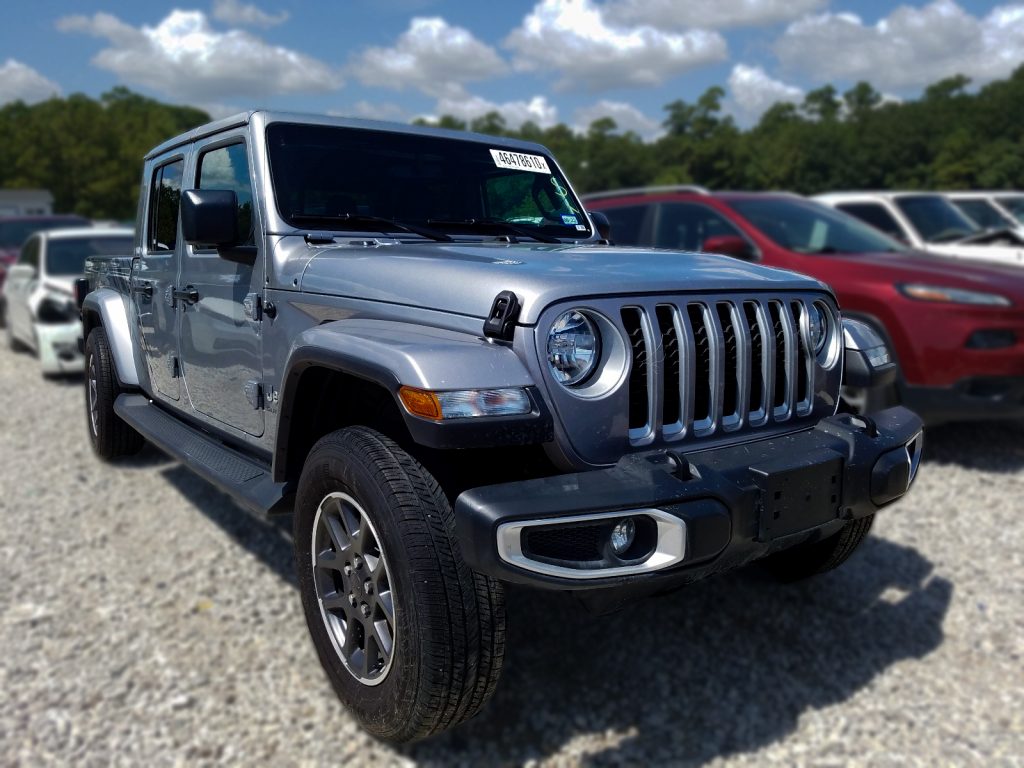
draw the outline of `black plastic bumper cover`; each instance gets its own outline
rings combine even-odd
[[[921,439],[922,421],[906,408],[896,407],[877,413],[869,420],[842,414],[824,420],[812,429],[724,448],[686,453],[660,450],[631,455],[608,469],[481,487],[461,493],[455,504],[457,533],[464,556],[472,568],[502,580],[553,589],[598,589],[640,582],[683,583],[734,567],[788,546],[838,531],[846,521],[869,515],[904,495],[908,480],[907,445]],[[578,579],[540,574],[505,561],[498,555],[497,528],[504,523],[653,507],[685,520],[687,531],[686,556],[682,562],[664,570],[607,578]]]

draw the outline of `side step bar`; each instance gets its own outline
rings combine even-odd
[[[214,438],[168,414],[145,397],[137,394],[122,394],[115,400],[114,409],[118,416],[164,452],[181,462],[246,508],[256,513],[268,515],[291,512],[294,499],[294,490],[288,483],[273,483],[270,467],[248,458],[225,446]]]

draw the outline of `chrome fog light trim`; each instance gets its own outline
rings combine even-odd
[[[686,522],[659,509],[641,508],[554,518],[536,519],[499,524],[496,535],[499,557],[505,562],[528,571],[556,577],[585,580],[657,571],[679,563],[686,557]],[[579,523],[589,523],[611,519],[636,518],[646,516],[655,522],[657,534],[654,550],[643,562],[628,565],[585,569],[578,569],[542,562],[529,558],[523,550],[523,532],[530,528]]]

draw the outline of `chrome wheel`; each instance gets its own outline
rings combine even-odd
[[[396,639],[395,604],[392,593],[392,583],[384,552],[377,534],[364,510],[354,498],[344,493],[336,492],[327,495],[320,503],[313,522],[311,551],[314,583],[321,616],[335,650],[348,672],[363,684],[375,686],[384,680],[392,666]]]
[[[93,435],[98,437],[99,431],[98,379],[98,376],[95,355],[91,355],[88,374],[88,403],[90,423]]]

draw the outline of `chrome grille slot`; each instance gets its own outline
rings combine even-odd
[[[621,308],[621,317],[629,344],[632,363],[629,375],[629,441],[634,445],[646,445],[660,438],[669,442],[687,437],[700,438],[742,429],[786,422],[813,411],[816,360],[806,342],[807,309],[804,301],[793,299],[762,299],[753,297],[736,301],[692,301],[681,305],[666,303]]]
[[[648,436],[652,428],[651,407],[651,395],[652,383],[650,375],[650,340],[646,332],[643,309],[636,307],[626,307],[621,310],[621,317],[629,341],[631,361],[629,376],[629,434],[631,440],[636,441]]]

